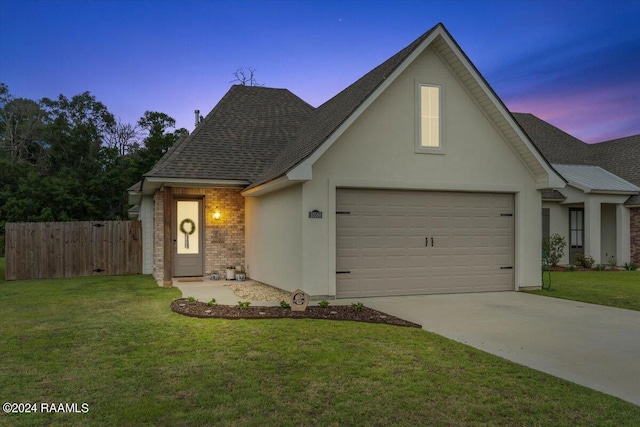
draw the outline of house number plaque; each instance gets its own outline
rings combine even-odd
[[[290,305],[292,311],[305,311],[308,305],[309,301],[309,295],[299,289],[292,293],[291,298]]]
[[[322,219],[322,211],[316,210],[311,210],[313,211],[309,211],[309,218],[318,219]]]

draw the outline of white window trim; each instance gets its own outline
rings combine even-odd
[[[443,86],[440,84],[424,83],[416,81],[415,88],[415,153],[426,154],[444,154],[446,153],[444,141],[445,139],[444,135],[443,116],[444,107],[443,102]],[[439,119],[438,123],[439,129],[439,147],[422,147],[421,122],[421,88],[425,86],[428,87],[435,87],[439,88]]]

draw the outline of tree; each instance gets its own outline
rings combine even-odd
[[[175,119],[164,113],[150,111],[146,111],[142,117],[138,120],[138,126],[147,132],[147,135],[143,141],[144,148],[141,148],[137,153],[139,160],[141,175],[149,171],[160,159],[178,139],[189,134],[185,128],[178,129],[173,132],[169,132],[168,130],[175,127]]]
[[[108,147],[116,150],[119,156],[123,156],[131,153],[137,150],[140,147],[138,142],[140,135],[140,130],[137,125],[132,125],[128,123],[122,123],[119,118],[107,131],[105,137],[105,142]]]
[[[259,84],[255,78],[255,72],[256,70],[250,67],[245,68],[241,67],[236,70],[232,75],[236,78],[230,82],[233,83],[237,83],[244,86],[263,86],[263,84]]]
[[[45,113],[37,102],[22,98],[13,98],[10,94],[6,84],[0,82],[0,148],[3,152],[8,154],[10,160],[17,163],[30,161],[36,164],[42,153],[42,134],[44,129]]]

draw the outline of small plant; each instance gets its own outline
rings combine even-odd
[[[584,268],[590,268],[594,265],[595,261],[591,256],[582,254],[578,254],[575,258],[576,263],[580,265]]]
[[[625,270],[630,271],[634,271],[638,269],[638,264],[631,262],[633,263],[626,263],[625,261],[625,264],[623,266]]]
[[[543,248],[543,252],[551,265],[556,266],[564,254],[564,252],[566,245],[566,239],[557,233],[552,235],[548,238],[543,239],[542,244]]]
[[[574,271],[576,270],[576,266],[572,264],[570,264],[569,266],[568,264],[567,271]]]
[[[323,308],[327,308],[329,305],[330,304],[329,301],[325,300],[323,300],[319,302],[318,305]]]
[[[280,306],[285,309],[290,308],[290,304],[287,302],[283,300],[280,302]]]
[[[240,309],[248,309],[251,303],[248,301],[238,301],[238,305]]]
[[[606,266],[603,264],[596,264],[594,268],[596,270],[601,271],[606,270]]]
[[[189,296],[188,299],[189,302],[196,302],[198,301],[197,298],[193,297],[194,296]]]
[[[352,309],[359,312],[363,311],[364,305],[362,302],[358,302],[356,303],[352,303]]]
[[[617,266],[616,259],[615,261],[615,256],[611,256],[609,260],[609,265],[613,268]]]
[[[217,305],[216,299],[214,298],[212,298],[207,304],[208,306],[213,307]]]

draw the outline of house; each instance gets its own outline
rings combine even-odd
[[[228,265],[245,267],[250,278],[288,290],[302,289],[313,296],[351,297],[510,290],[540,286],[540,266],[543,189],[565,189],[565,179],[552,167],[441,23],[436,26],[316,109],[285,89],[233,86],[190,135],[177,142],[140,183],[130,189],[130,198],[143,225],[144,273],[152,273],[160,283],[170,284],[174,277],[207,275]]]
[[[593,144],[587,144],[531,114],[513,113],[514,117],[555,169],[567,182],[565,189],[542,192],[543,205],[543,238],[556,233],[566,238],[568,249],[559,263],[564,264],[574,263],[576,255],[587,254],[597,263],[621,265],[630,262],[640,263],[640,135]]]

